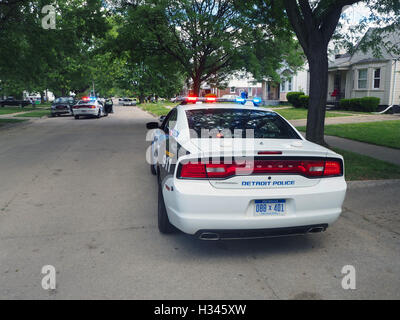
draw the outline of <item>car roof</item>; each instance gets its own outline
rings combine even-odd
[[[271,112],[276,113],[272,110],[264,107],[251,105],[244,105],[236,103],[205,103],[197,104],[199,103],[194,104],[192,103],[190,104],[183,104],[176,106],[178,107],[175,108],[185,110],[183,111],[190,110],[212,109],[232,109],[253,110],[259,110],[267,112]]]

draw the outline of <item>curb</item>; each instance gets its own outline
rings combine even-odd
[[[384,179],[380,180],[360,180],[350,181],[346,181],[349,189],[355,189],[365,187],[373,187],[386,185],[399,184],[400,186],[400,179]]]

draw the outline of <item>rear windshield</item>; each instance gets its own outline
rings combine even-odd
[[[91,104],[95,103],[95,101],[81,100],[77,103],[80,104]]]
[[[208,136],[213,138],[216,132],[216,137],[228,137],[239,138],[254,137],[248,133],[253,132],[255,138],[288,139],[301,139],[297,133],[290,127],[288,123],[275,113],[258,110],[232,109],[209,109],[186,110],[186,114],[192,137],[205,137],[209,131],[213,133]]]
[[[73,102],[73,98],[63,97],[61,97],[56,99],[55,98],[54,103],[64,103]]]

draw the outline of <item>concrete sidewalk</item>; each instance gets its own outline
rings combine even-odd
[[[400,166],[400,149],[396,149],[357,141],[338,137],[325,135],[325,140],[330,146],[372,157],[381,160],[389,162]],[[393,115],[360,115],[343,117],[325,118],[325,124],[347,124],[365,122],[371,122],[395,120],[400,120],[400,114]],[[305,126],[307,121],[304,118],[299,120],[289,120],[290,123],[295,126]],[[302,133],[304,137],[306,133]]]
[[[334,124],[346,124],[353,123],[370,122],[385,121],[396,120],[400,120],[400,114],[388,115],[390,114],[386,114],[382,115],[359,115],[339,117],[335,117],[325,118],[325,125]],[[296,120],[291,120],[289,121],[292,125],[297,126],[306,126],[307,120],[308,119],[300,119]]]
[[[396,149],[392,148],[375,145],[348,139],[338,137],[334,136],[325,136],[325,141],[331,146],[361,154],[398,165],[400,166],[400,149]]]

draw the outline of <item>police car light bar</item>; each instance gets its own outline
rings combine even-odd
[[[209,103],[224,102],[228,102],[239,103],[244,105],[248,102],[252,102],[254,106],[258,106],[262,103],[262,99],[257,97],[256,97],[252,99],[246,99],[239,97],[235,99],[230,99],[211,97],[204,97],[188,96],[186,97],[182,97],[176,100],[179,101],[183,104],[192,103]]]

